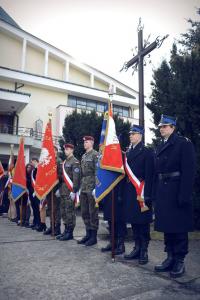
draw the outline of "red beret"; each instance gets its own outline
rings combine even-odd
[[[83,139],[85,141],[89,141],[87,140],[94,141],[94,137],[90,136],[84,136]]]
[[[69,143],[65,144],[64,145],[65,150],[67,148],[69,148],[74,149],[74,145]]]

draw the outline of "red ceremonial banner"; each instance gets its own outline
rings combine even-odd
[[[12,182],[12,196],[14,201],[17,201],[26,191],[26,173],[25,166],[24,147],[24,140],[21,136],[19,148],[15,170]]]
[[[43,200],[49,193],[58,182],[57,169],[54,147],[53,143],[52,134],[51,122],[49,121],[47,124],[43,141],[42,148],[39,161],[35,183],[35,193],[38,199]]]
[[[0,160],[0,178],[3,177],[5,172],[2,164]]]

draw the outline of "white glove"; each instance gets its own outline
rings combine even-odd
[[[58,199],[60,196],[60,192],[58,188],[55,193],[55,195]]]
[[[34,197],[35,197],[35,192],[31,195]]]
[[[93,189],[92,194],[92,195],[95,199],[95,189]]]
[[[72,192],[70,192],[70,197],[72,201],[74,201],[76,196],[76,194]]]

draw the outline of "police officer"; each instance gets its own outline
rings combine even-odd
[[[63,164],[65,172],[59,170],[59,178],[62,183],[59,190],[61,199],[61,214],[65,229],[63,233],[56,238],[61,241],[69,240],[73,239],[73,232],[76,224],[75,205],[75,200],[76,194],[79,190],[80,186],[80,165],[79,161],[75,158],[73,154],[74,150],[74,145],[69,143],[64,145],[64,149],[66,157],[66,159]],[[68,187],[72,187],[73,184],[73,189]]]
[[[82,218],[86,228],[86,235],[82,239],[78,241],[78,244],[84,244],[87,246],[91,246],[97,243],[97,233],[99,221],[98,218],[98,209],[95,204],[95,200],[92,192],[95,188],[96,172],[98,157],[98,152],[93,149],[94,142],[94,138],[91,136],[87,136],[83,137],[84,143],[85,154],[83,154],[81,162],[81,176],[82,174],[81,183],[81,193],[80,198],[81,212]]]
[[[60,185],[60,181],[53,189],[53,206],[54,222],[54,235],[56,236],[61,234],[61,216],[60,201],[61,203],[59,191]],[[44,233],[44,235],[48,235],[52,234],[52,210],[51,191],[47,196],[47,205],[49,210],[50,216],[50,226]],[[54,145],[54,149],[57,167],[57,172],[59,172],[59,168],[60,170],[62,164],[62,160],[60,159],[58,154],[58,150],[57,146]]]
[[[163,141],[156,150],[156,173],[155,196],[155,231],[164,232],[164,236],[165,252],[167,252],[167,258],[160,264],[154,267],[156,272],[163,272],[170,271],[170,274],[173,278],[182,276],[185,272],[184,259],[188,252],[188,232],[193,230],[192,203],[192,187],[194,179],[195,167],[195,155],[193,145],[190,140],[175,133],[176,119],[170,116],[162,115],[159,125],[160,133]]]
[[[123,199],[124,203],[124,209],[125,219],[126,223],[130,223],[132,227],[133,235],[135,241],[135,245],[132,251],[128,254],[123,257],[127,260],[139,259],[139,264],[146,264],[148,261],[148,246],[150,238],[150,224],[152,221],[152,191],[154,171],[154,156],[153,151],[149,148],[145,147],[142,141],[144,130],[142,126],[134,125],[133,126],[130,131],[130,146],[126,154],[127,159],[126,176],[124,187]],[[144,192],[137,193],[137,187],[138,186],[134,185],[135,179],[139,184],[139,185],[144,183]]]
[[[114,189],[114,217],[115,221],[114,222],[115,244],[115,255],[119,255],[124,253],[125,251],[125,247],[124,242],[126,231],[126,224],[124,220],[123,209],[123,207],[124,203],[122,198],[123,186],[123,180],[121,180]],[[104,216],[104,220],[108,221],[109,228],[110,240],[108,244],[104,247],[100,249],[103,252],[111,251],[112,249],[111,233],[112,231],[112,192],[110,192],[101,202]]]

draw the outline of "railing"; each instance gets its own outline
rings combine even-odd
[[[14,126],[10,126],[7,124],[2,123],[4,124],[0,124],[0,134],[7,134],[19,136],[30,137],[34,138],[36,140],[42,141],[43,139],[44,133],[36,131],[33,130],[33,128],[21,127]],[[57,144],[58,144],[59,138],[58,136],[53,136],[53,141]]]

